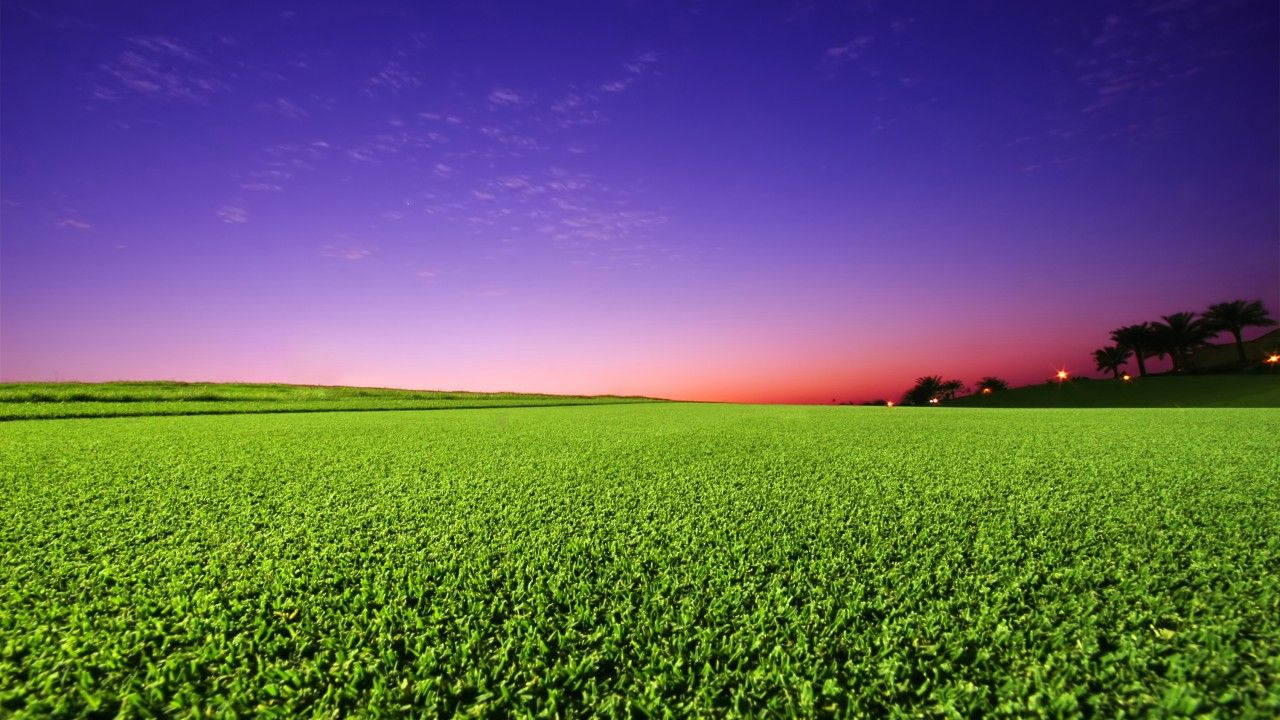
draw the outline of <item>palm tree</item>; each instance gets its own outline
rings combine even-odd
[[[1276,321],[1271,317],[1261,301],[1234,300],[1211,305],[1204,314],[1203,319],[1213,330],[1230,332],[1234,339],[1240,363],[1247,363],[1242,335],[1244,327],[1266,327],[1276,325]]]
[[[1157,322],[1151,322],[1152,333],[1150,349],[1150,356],[1158,359],[1171,358],[1172,370],[1176,372],[1181,370],[1181,360],[1175,351],[1171,334],[1166,327]]]
[[[1120,368],[1127,364],[1127,359],[1131,352],[1128,348],[1121,346],[1110,346],[1096,349],[1093,354],[1098,371],[1111,371],[1115,379],[1120,379]]]
[[[1140,376],[1146,376],[1145,358],[1154,354],[1157,339],[1151,324],[1145,322],[1137,324],[1124,326],[1111,331],[1111,339],[1120,347],[1130,350],[1133,354],[1137,364]]]
[[[1171,357],[1175,371],[1191,368],[1194,363],[1191,352],[1197,347],[1204,345],[1214,335],[1214,330],[1193,312],[1179,312],[1171,315],[1162,316],[1163,323],[1153,323],[1157,339],[1156,350],[1158,355],[1162,357],[1167,354]]]

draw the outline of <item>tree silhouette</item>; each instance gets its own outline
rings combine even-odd
[[[1117,346],[1128,349],[1134,356],[1141,377],[1147,375],[1144,359],[1148,356],[1156,355],[1155,350],[1158,340],[1151,324],[1145,322],[1117,328],[1111,332],[1111,338]]]
[[[1156,350],[1158,355],[1162,357],[1167,354],[1171,357],[1175,372],[1193,368],[1192,350],[1205,344],[1214,334],[1212,327],[1192,312],[1179,312],[1171,315],[1162,316],[1163,322],[1153,323],[1156,339]]]
[[[940,400],[952,400],[958,393],[963,393],[966,388],[965,384],[961,380],[955,379],[943,381],[940,387],[941,393]]]
[[[1271,317],[1261,301],[1234,300],[1211,305],[1202,317],[1211,330],[1219,332],[1223,331],[1230,332],[1234,339],[1238,354],[1239,361],[1242,365],[1247,362],[1242,335],[1243,329],[1247,327],[1266,327],[1276,325],[1276,321]]]
[[[902,404],[919,405],[931,404],[932,400],[942,401],[953,399],[957,393],[962,392],[965,386],[962,381],[953,379],[944,381],[939,375],[918,377],[913,387],[905,393],[902,400]]]
[[[1093,355],[1098,371],[1111,371],[1115,380],[1120,378],[1120,368],[1126,364],[1131,351],[1123,346],[1108,346],[1094,350]]]
[[[977,392],[983,392],[987,391],[996,392],[1007,390],[1009,386],[1007,382],[1001,378],[993,376],[985,376],[978,381],[975,387]]]

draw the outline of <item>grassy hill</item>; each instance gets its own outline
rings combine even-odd
[[[1280,407],[1280,374],[1262,375],[1236,375],[1150,376],[1126,382],[1111,380],[1078,379],[1065,383],[1050,383],[1020,387],[987,395],[971,395],[946,403],[953,407],[1030,408],[1075,407]]]
[[[143,382],[73,383],[18,383],[0,384],[0,420],[51,418],[129,416],[373,410],[396,410],[602,404],[660,401],[654,398],[614,396],[581,396],[492,392],[430,391],[359,387],[237,383],[193,383],[162,381]]]

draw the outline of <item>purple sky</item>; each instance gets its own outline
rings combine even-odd
[[[201,379],[656,395],[688,399],[817,402],[898,395],[920,373],[1040,381],[1062,365],[1084,374],[1112,327],[1240,296],[1280,310],[1280,13],[1275,2],[1060,3],[972,3],[734,4],[352,3],[65,3],[25,0],[0,4],[0,380]]]

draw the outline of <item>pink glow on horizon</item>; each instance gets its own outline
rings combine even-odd
[[[976,320],[968,328],[955,324],[953,313],[928,308],[843,328],[838,317],[807,317],[800,321],[754,325],[750,315],[727,306],[691,313],[669,308],[660,316],[633,319],[615,308],[595,313],[580,305],[555,311],[566,316],[557,325],[535,320],[530,299],[503,296],[466,300],[468,318],[485,317],[483,325],[457,321],[458,315],[380,317],[380,311],[351,309],[335,315],[322,307],[309,314],[299,306],[291,323],[246,306],[234,313],[192,314],[172,308],[132,309],[138,315],[131,322],[119,322],[121,309],[78,307],[70,323],[53,327],[7,326],[2,379],[9,381],[64,380],[94,381],[167,379],[396,387],[418,389],[636,395],[685,400],[767,403],[824,403],[898,398],[918,375],[939,374],[973,384],[980,376],[996,374],[1016,385],[1044,382],[1065,366],[1074,377],[1094,375],[1089,352],[1106,341],[1107,329],[1133,320],[1128,314],[1103,312],[1035,336],[996,329],[1034,325],[1034,318],[1046,310],[1028,306],[963,313]],[[40,357],[9,349],[8,339],[18,337],[25,345],[42,340]],[[42,364],[41,356],[57,358],[52,365]]]

